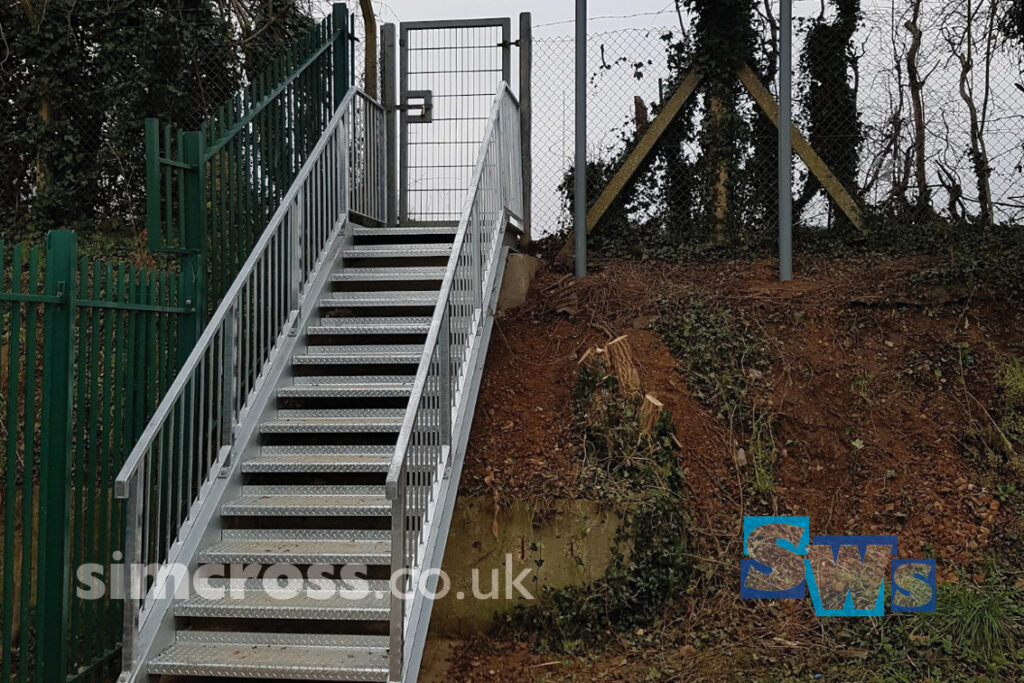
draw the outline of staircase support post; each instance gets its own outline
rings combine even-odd
[[[451,321],[450,312],[447,308],[442,318],[438,338],[439,384],[439,418],[440,444],[441,448],[450,447],[452,442],[452,382],[450,344],[450,335]],[[450,457],[445,469],[445,475],[450,471]],[[468,339],[466,344],[472,344],[472,339]]]
[[[479,211],[474,208],[470,218],[472,262],[474,280],[473,293],[473,301],[474,309],[478,311],[482,309],[483,291],[484,284],[483,280],[482,261],[482,234],[480,223]]]
[[[386,195],[386,224],[390,226],[398,224],[397,188],[398,184],[397,153],[397,69],[398,63],[397,52],[396,27],[392,22],[382,26],[382,100],[385,112],[385,137],[386,179],[384,190]]]
[[[230,463],[230,457],[234,434],[233,429],[233,420],[235,397],[235,352],[238,321],[238,309],[235,303],[225,317],[221,343],[222,378],[220,416],[220,452],[222,456],[222,472],[226,475],[227,467]]]
[[[294,203],[291,207],[289,213],[290,263],[289,276],[290,294],[289,309],[294,310],[299,310],[301,259],[303,248],[303,233],[305,208],[303,198],[303,193],[299,192]]]
[[[530,12],[522,12],[520,16],[520,80],[519,87],[520,143],[522,183],[522,210],[523,234],[520,241],[520,248],[527,248],[532,242],[532,74],[532,16]]]

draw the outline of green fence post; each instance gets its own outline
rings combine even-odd
[[[165,247],[161,230],[161,182],[159,122],[156,118],[147,118],[144,123],[145,137],[145,177],[147,224],[147,243],[151,251],[157,252]]]
[[[192,314],[184,315],[179,326],[178,355],[178,369],[182,367],[202,333],[206,320],[206,215],[205,146],[203,132],[191,131],[183,134],[182,162],[190,167],[185,173],[183,190],[184,200],[181,210],[183,219],[183,254],[181,260],[180,287],[180,300],[183,307],[192,309]]]
[[[48,303],[45,308],[43,362],[39,502],[39,582],[38,586],[37,667],[42,681],[60,682],[65,680],[67,652],[67,622],[70,593],[70,569],[68,565],[72,428],[72,407],[76,238],[71,231],[51,231],[47,236],[47,253],[44,294],[60,298],[58,303]]]
[[[335,34],[334,44],[332,49],[333,57],[333,110],[337,109],[348,90],[350,82],[349,75],[349,22],[347,5],[343,3],[334,3],[332,7],[332,27]]]

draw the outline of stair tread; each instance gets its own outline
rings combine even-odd
[[[409,317],[365,317],[325,318],[316,324],[309,325],[305,331],[310,335],[377,334],[425,334],[429,329],[431,322],[431,318],[427,316],[411,316]]]
[[[380,345],[311,345],[304,351],[303,355],[349,355],[353,356],[391,354],[409,354],[422,355],[424,348],[424,344],[382,344]]]
[[[276,395],[280,398],[315,398],[378,397],[399,397],[406,396],[412,391],[413,381],[408,382],[376,383],[301,384],[279,388]]]
[[[304,352],[294,355],[292,359],[293,364],[304,365],[357,364],[414,364],[419,362],[424,352],[424,345],[378,345],[372,346],[362,345],[332,346],[314,345],[308,347]]]
[[[320,306],[328,308],[375,306],[416,306],[433,305],[438,300],[439,290],[416,290],[418,291],[344,292],[335,292],[320,299]]]
[[[185,617],[283,618],[294,619],[360,619],[375,620],[386,619],[390,610],[390,594],[388,581],[343,580],[319,578],[314,581],[296,580],[278,582],[274,580],[213,578],[207,580],[208,595],[197,592],[175,605],[175,615]],[[333,594],[326,598],[327,591]]]
[[[403,418],[406,412],[405,408],[377,408],[333,409],[280,409],[276,411],[278,420],[358,420],[377,419],[383,421],[389,421]]]
[[[360,456],[373,457],[385,456],[390,457],[394,452],[394,446],[386,445],[263,445],[260,450],[260,456],[270,456],[281,457],[305,455],[329,457],[356,457]]]
[[[246,473],[378,473],[388,471],[391,460],[391,454],[373,455],[353,455],[349,456],[308,454],[298,454],[294,455],[259,455],[242,462],[242,471]]]
[[[355,237],[404,236],[435,235],[454,236],[458,230],[457,226],[405,227],[394,226],[390,227],[364,227],[360,226],[354,228],[353,233]]]
[[[281,409],[277,411],[277,418],[264,420],[260,425],[260,433],[280,433],[305,432],[320,433],[340,430],[348,431],[385,432],[395,431],[400,428],[405,414],[405,409],[319,409]]]
[[[419,243],[401,243],[397,244],[375,245],[358,245],[345,249],[342,255],[346,258],[364,258],[383,257],[388,258],[449,256],[452,250],[452,243],[423,244]]]
[[[388,652],[389,640],[387,636],[351,636],[228,632],[179,631],[173,644],[148,663],[148,672],[154,675],[280,678],[298,680],[388,681]]]
[[[258,454],[242,462],[243,472],[307,472],[312,473],[355,472],[378,473],[387,471],[394,453],[394,446],[386,445],[277,445],[273,446],[263,446]]]
[[[385,564],[390,562],[390,535],[388,531],[366,530],[313,530],[305,529],[283,530],[259,530],[226,530],[221,541],[211,545],[200,552],[199,559],[200,563],[247,563],[270,564],[278,563],[343,565],[348,564]]]
[[[427,267],[397,267],[346,268],[333,274],[330,279],[334,282],[356,282],[442,280],[446,270],[445,266]]]
[[[222,506],[221,514],[231,516],[301,516],[305,515],[328,516],[381,516],[390,514],[391,507],[385,496],[384,486],[244,486],[240,497]]]
[[[371,384],[399,384],[412,383],[415,379],[415,375],[383,375],[361,376],[324,375],[320,376],[298,376],[293,379],[293,386],[341,386]]]

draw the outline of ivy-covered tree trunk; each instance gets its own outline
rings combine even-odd
[[[749,125],[739,110],[739,83],[736,75],[739,65],[754,63],[756,36],[753,26],[754,0],[685,0],[684,4],[694,15],[695,45],[694,62],[704,75],[705,96],[705,116],[699,139],[701,150],[698,168],[706,188],[701,203],[705,218],[712,223],[716,242],[724,242],[741,220],[735,187],[738,182],[750,132]]]
[[[239,25],[226,5],[215,0],[109,0],[89,2],[78,0],[22,0],[0,3],[0,20],[6,41],[4,69],[0,69],[0,175],[0,204],[11,209],[0,216],[0,238],[33,239],[54,228],[104,229],[124,235],[141,226],[144,203],[143,119],[150,116],[187,129],[197,129],[213,109],[240,90],[249,61],[247,47],[253,48],[253,65],[271,60],[312,20],[302,12],[299,1],[249,2],[250,7],[274,8],[274,25],[248,42],[240,41]]]
[[[862,140],[862,128],[857,103],[857,92],[852,77],[857,65],[853,55],[852,40],[860,20],[860,0],[832,0],[837,12],[836,20],[829,22],[822,17],[815,20],[808,31],[801,60],[804,71],[807,75],[805,101],[806,128],[809,142],[832,172],[849,192],[856,196],[858,192],[859,153]],[[814,197],[824,190],[815,175],[811,174],[794,206],[795,213],[798,217]],[[836,227],[842,230],[851,230],[853,226],[830,200],[830,214],[836,217]]]

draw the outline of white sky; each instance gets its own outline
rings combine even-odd
[[[532,12],[535,34],[552,35],[572,33],[576,0],[374,0],[379,20],[391,22],[421,20],[502,16],[516,17],[522,11]],[[595,31],[625,28],[647,28],[655,26],[678,25],[674,0],[588,0],[588,27]],[[793,0],[795,16],[818,14],[822,0]],[[864,0],[863,4],[866,8],[882,0]]]

